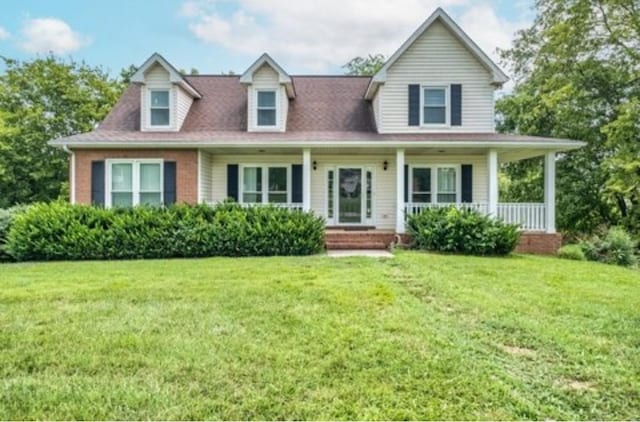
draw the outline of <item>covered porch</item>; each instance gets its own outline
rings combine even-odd
[[[546,146],[535,148],[493,147],[436,147],[358,148],[351,147],[333,148],[316,146],[307,148],[213,148],[198,150],[198,198],[200,202],[215,203],[230,197],[247,206],[270,204],[277,206],[314,212],[325,218],[327,226],[389,231],[405,234],[407,217],[428,208],[452,206],[476,210],[509,223],[518,224],[524,232],[555,233],[555,160],[558,149]],[[505,203],[499,201],[498,176],[500,163],[541,156],[545,156],[545,178],[544,201],[539,203]]]

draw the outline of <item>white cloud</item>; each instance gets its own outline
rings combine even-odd
[[[508,47],[514,31],[522,26],[523,22],[511,22],[498,18],[491,4],[468,0],[350,0],[299,1],[293,5],[290,0],[188,0],[183,3],[180,14],[189,20],[189,28],[196,37],[204,42],[220,46],[234,52],[256,57],[266,50],[291,71],[307,71],[322,72],[343,64],[355,56],[375,53],[392,54],[413,31],[440,5],[450,11],[462,11],[461,15],[451,14],[477,43],[495,59],[495,47]],[[221,12],[220,8],[236,10],[231,15]]]
[[[10,34],[9,33],[6,29],[1,26],[0,27],[0,40],[3,40],[9,38]]]
[[[23,39],[20,43],[21,47],[25,50],[32,53],[42,53],[51,52],[61,54],[73,52],[91,43],[90,39],[72,30],[70,26],[64,21],[56,18],[35,18],[26,20],[23,25],[21,33]]]

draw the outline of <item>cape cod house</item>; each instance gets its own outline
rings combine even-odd
[[[405,231],[405,217],[424,208],[451,204],[473,208],[510,222],[520,223],[524,232],[520,250],[551,253],[560,242],[554,226],[554,205],[555,154],[582,146],[576,141],[495,133],[494,124],[494,92],[509,79],[442,9],[438,9],[422,24],[373,77],[291,75],[266,53],[239,76],[217,75],[183,76],[159,54],[154,54],[138,69],[120,100],[96,130],[50,142],[70,152],[70,189],[72,202],[110,206],[171,203],[215,203],[230,198],[244,204],[272,204],[312,211],[326,218],[328,247],[384,246]],[[545,203],[500,203],[498,195],[498,170],[501,163],[538,156],[545,156]]]

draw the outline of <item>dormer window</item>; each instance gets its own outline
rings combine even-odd
[[[257,126],[262,127],[275,127],[277,119],[276,118],[277,90],[259,90],[257,93]]]
[[[163,90],[155,89],[150,91],[150,126],[155,127],[161,127],[170,126],[170,101],[169,90]]]
[[[423,87],[422,104],[422,125],[448,125],[447,116],[448,102],[447,87]]]

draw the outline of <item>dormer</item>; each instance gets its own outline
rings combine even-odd
[[[502,71],[442,9],[438,8],[400,47],[371,79],[365,94],[366,99],[372,101],[376,125],[380,133],[470,132],[494,132],[494,92],[509,79]]]
[[[247,130],[251,132],[269,131],[278,132],[285,132],[286,128],[289,100],[295,98],[295,90],[291,77],[265,52],[261,57],[248,68],[240,77],[240,82],[247,86]]]
[[[194,100],[201,98],[200,93],[192,87],[174,67],[159,54],[155,53],[141,66],[131,78],[131,82],[141,85],[141,91],[140,127],[142,131],[179,131],[185,119]]]

